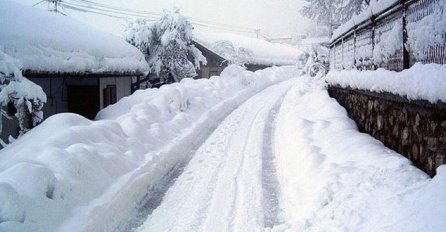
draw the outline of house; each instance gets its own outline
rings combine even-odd
[[[249,71],[254,71],[273,66],[295,65],[303,51],[288,45],[276,43],[272,43],[265,40],[253,38],[245,36],[227,33],[213,33],[198,31],[194,30],[194,41],[195,45],[207,59],[207,64],[200,67],[197,78],[208,78],[215,75],[219,75],[224,68],[230,64],[243,64]]]
[[[0,5],[0,51],[16,60],[20,63],[23,76],[42,87],[47,96],[47,103],[43,106],[44,118],[63,112],[73,112],[93,120],[98,111],[110,104],[114,103],[123,97],[131,94],[136,89],[132,83],[141,78],[148,69],[148,65],[140,51],[120,38],[79,22],[69,17],[25,6],[10,0],[1,0]],[[4,121],[3,132],[12,133],[17,128]]]

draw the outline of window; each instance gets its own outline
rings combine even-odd
[[[106,88],[103,89],[103,106],[104,108],[108,106],[109,105],[116,103],[117,99],[116,94],[116,85],[107,85]]]

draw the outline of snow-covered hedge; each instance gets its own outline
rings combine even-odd
[[[64,231],[109,231],[125,225],[126,217],[130,217],[147,193],[149,187],[157,184],[167,172],[185,158],[187,149],[211,132],[218,122],[249,97],[272,84],[298,75],[295,68],[272,68],[253,73],[236,66],[230,66],[222,72],[221,76],[198,80],[184,79],[178,83],[163,86],[159,89],[140,90],[99,112],[94,122],[77,115],[69,113],[54,115],[9,146],[0,151],[0,231],[54,231],[58,229]]]
[[[423,64],[417,63],[409,69],[401,72],[397,72],[380,69],[373,71],[346,70],[338,71],[334,70],[329,72],[326,77],[326,81],[330,84],[337,85],[376,92],[387,92],[402,96],[412,100],[427,100],[434,104],[438,101],[446,102],[446,80],[445,76],[446,72],[446,65],[434,64]]]

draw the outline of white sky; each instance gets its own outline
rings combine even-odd
[[[299,15],[298,10],[305,4],[305,0],[90,0],[96,2],[131,9],[158,12],[162,12],[163,9],[171,9],[175,6],[180,8],[183,15],[190,17],[198,18],[207,21],[255,29],[260,29],[260,33],[270,38],[289,37],[301,32],[310,26],[311,22]],[[125,21],[104,16],[67,10],[70,16],[120,36],[122,35],[123,28]],[[33,5],[41,0],[15,0],[27,5]],[[46,8],[47,4],[43,3],[38,6]],[[205,29],[197,26],[198,29]],[[215,31],[215,29],[206,29]],[[70,0],[65,1],[70,2]]]

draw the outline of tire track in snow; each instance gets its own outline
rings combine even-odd
[[[262,182],[264,214],[264,226],[268,228],[272,228],[277,225],[281,224],[280,213],[279,197],[280,193],[280,185],[278,180],[273,149],[274,143],[273,145],[274,124],[278,111],[283,100],[283,96],[275,105],[269,114],[265,128],[263,145],[262,166]]]
[[[157,185],[150,187],[147,194],[145,198],[142,202],[142,206],[138,208],[138,212],[136,216],[132,221],[127,224],[125,229],[121,228],[118,228],[114,231],[134,231],[143,224],[149,215],[151,215],[154,210],[159,207],[163,200],[166,194],[170,188],[176,181],[181,174],[183,174],[185,168],[193,157],[197,150],[208,138],[215,131],[219,125],[219,123],[215,123],[210,130],[199,134],[192,143],[192,146],[189,151],[185,157],[185,159],[172,168],[161,180]],[[224,121],[226,117],[222,117],[220,118],[215,118],[216,122]],[[230,115],[240,107],[234,107],[234,109],[229,113],[226,116]],[[249,100],[251,98],[246,98],[240,105]],[[215,171],[217,172],[217,168]]]
[[[264,134],[268,119],[271,112],[291,86],[293,82],[288,82],[269,87],[241,105],[222,122],[214,132],[197,151],[173,184],[164,194],[162,202],[153,212],[137,231],[234,231],[261,230],[265,227],[262,182],[262,169]]]

